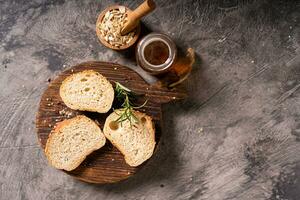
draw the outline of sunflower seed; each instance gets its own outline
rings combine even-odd
[[[120,13],[124,14],[126,12],[126,8],[124,6],[120,6],[119,9]]]
[[[100,33],[104,40],[114,46],[119,47],[128,44],[133,39],[135,35],[135,31],[133,31],[124,36],[121,35],[121,31],[123,27],[128,20],[127,19],[126,9],[124,6],[120,6],[119,9],[117,9],[111,10],[106,13],[105,14],[103,19],[99,25],[96,26],[100,29]]]

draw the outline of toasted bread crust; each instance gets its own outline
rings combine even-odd
[[[65,104],[70,108],[74,110],[90,111],[93,112],[105,113],[109,111],[112,105],[114,98],[114,90],[111,84],[107,79],[107,78],[102,75],[99,73],[93,70],[83,70],[85,71],[78,72],[71,75],[66,78],[66,79],[62,81],[59,92],[62,99]],[[105,88],[107,95],[104,97],[100,97],[102,98],[106,98],[105,101],[106,101],[108,105],[104,108],[100,108],[84,105],[80,105],[75,103],[71,100],[69,99],[68,94],[67,95],[65,91],[64,93],[65,87],[69,84],[71,84],[74,78],[78,76],[84,77],[88,75],[95,75],[97,76],[104,81],[107,85]]]
[[[147,115],[144,113],[138,111],[134,111],[135,116],[140,119],[144,117],[145,119],[145,127],[146,129],[150,134],[148,141],[149,139],[149,146],[152,146],[151,153],[142,159],[138,161],[135,161],[135,159],[129,155],[126,154],[126,152],[125,147],[113,139],[110,134],[111,129],[109,127],[109,123],[114,120],[116,119],[113,113],[106,119],[104,127],[103,132],[106,138],[123,154],[125,159],[126,163],[131,166],[137,166],[141,164],[150,158],[153,154],[153,153],[155,146],[155,131],[154,124],[151,117]],[[118,112],[120,110],[115,110],[115,112]],[[125,135],[126,133],[128,134],[130,132],[126,132]]]
[[[90,123],[92,123],[89,125],[94,125],[98,127],[100,132],[99,133],[103,134],[98,126],[95,122],[85,116],[81,115],[80,115],[71,119],[67,119],[61,122],[57,123],[56,127],[52,130],[48,137],[45,149],[45,154],[48,160],[49,164],[56,168],[61,169],[65,169],[63,170],[69,171],[73,170],[79,166],[82,162],[89,154],[105,145],[105,139],[104,135],[103,135],[103,139],[96,144],[91,148],[85,150],[84,154],[81,156],[75,161],[71,163],[67,166],[59,166],[54,158],[51,157],[51,144],[53,140],[53,137],[57,134],[63,134],[60,130],[65,127],[70,125],[71,123],[76,122],[74,123],[79,123],[83,121]]]

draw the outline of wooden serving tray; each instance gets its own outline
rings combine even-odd
[[[153,118],[155,124],[156,134],[155,132],[157,147],[161,136],[161,120],[162,116],[161,109],[161,105],[170,101],[183,98],[186,96],[183,90],[171,90],[152,85],[148,85],[136,72],[128,68],[118,64],[103,62],[85,62],[69,69],[63,72],[54,80],[50,82],[41,99],[36,119],[37,136],[43,149],[44,149],[49,134],[56,123],[65,119],[73,117],[79,114],[83,114],[98,122],[102,130],[106,118],[112,111],[112,110],[105,114],[77,111],[72,110],[63,103],[59,95],[59,89],[62,82],[65,78],[74,73],[91,69],[100,73],[106,77],[114,86],[114,81],[119,82],[133,91],[138,94],[145,94],[138,99],[137,100],[137,104],[141,104],[148,98],[148,103],[140,111],[145,112]],[[144,166],[147,162],[137,167],[132,167],[127,165],[122,154],[107,140],[106,145],[100,149],[90,154],[80,166],[71,172],[64,171],[74,177],[83,181],[93,183],[111,183],[126,179],[135,174],[140,168]]]

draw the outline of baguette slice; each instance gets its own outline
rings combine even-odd
[[[155,146],[155,131],[153,122],[151,117],[143,113],[136,111],[132,111],[138,120],[138,122],[134,122],[130,126],[130,121],[126,120],[121,123],[116,122],[119,116],[123,109],[119,109],[110,114],[106,119],[103,131],[107,139],[124,155],[126,163],[131,166],[137,166],[141,164],[152,156]]]
[[[60,87],[60,95],[64,103],[70,108],[75,110],[90,111],[94,112],[105,113],[109,111],[112,105],[114,98],[114,90],[110,82],[103,76],[99,73],[95,71],[91,70],[84,70],[86,71],[79,72],[71,75],[65,79],[62,83]]]
[[[70,119],[68,119],[58,123],[56,128],[51,132],[49,136],[46,144],[45,153],[49,163],[54,167],[59,169],[63,169],[67,171],[71,171],[80,165],[82,161],[86,158],[86,156],[105,145],[106,139],[104,135],[101,130],[95,122],[88,118],[82,115],[80,115]]]

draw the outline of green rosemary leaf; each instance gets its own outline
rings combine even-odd
[[[148,101],[148,98],[142,105],[135,107],[132,108],[137,109],[144,107],[147,103]]]
[[[132,118],[136,121],[134,122],[139,122],[138,118],[132,113],[131,117],[132,115]]]
[[[118,82],[115,82],[116,86],[116,90],[123,91],[121,92],[125,91],[130,93],[132,91]]]
[[[124,115],[119,115],[119,117],[114,121],[119,122],[122,120],[123,116]]]
[[[133,92],[129,89],[118,82],[115,82],[115,89],[116,97],[118,101],[122,102],[121,106],[123,109],[120,114],[116,112],[118,116],[119,116],[117,120],[115,120],[116,122],[121,123],[121,127],[123,122],[127,120],[130,122],[130,126],[132,126],[132,123],[135,122],[135,123],[140,121],[138,119],[135,115],[134,116],[133,109],[138,109],[144,107],[148,101],[147,99],[141,106],[134,107],[134,105],[131,101],[133,100],[135,96]]]

